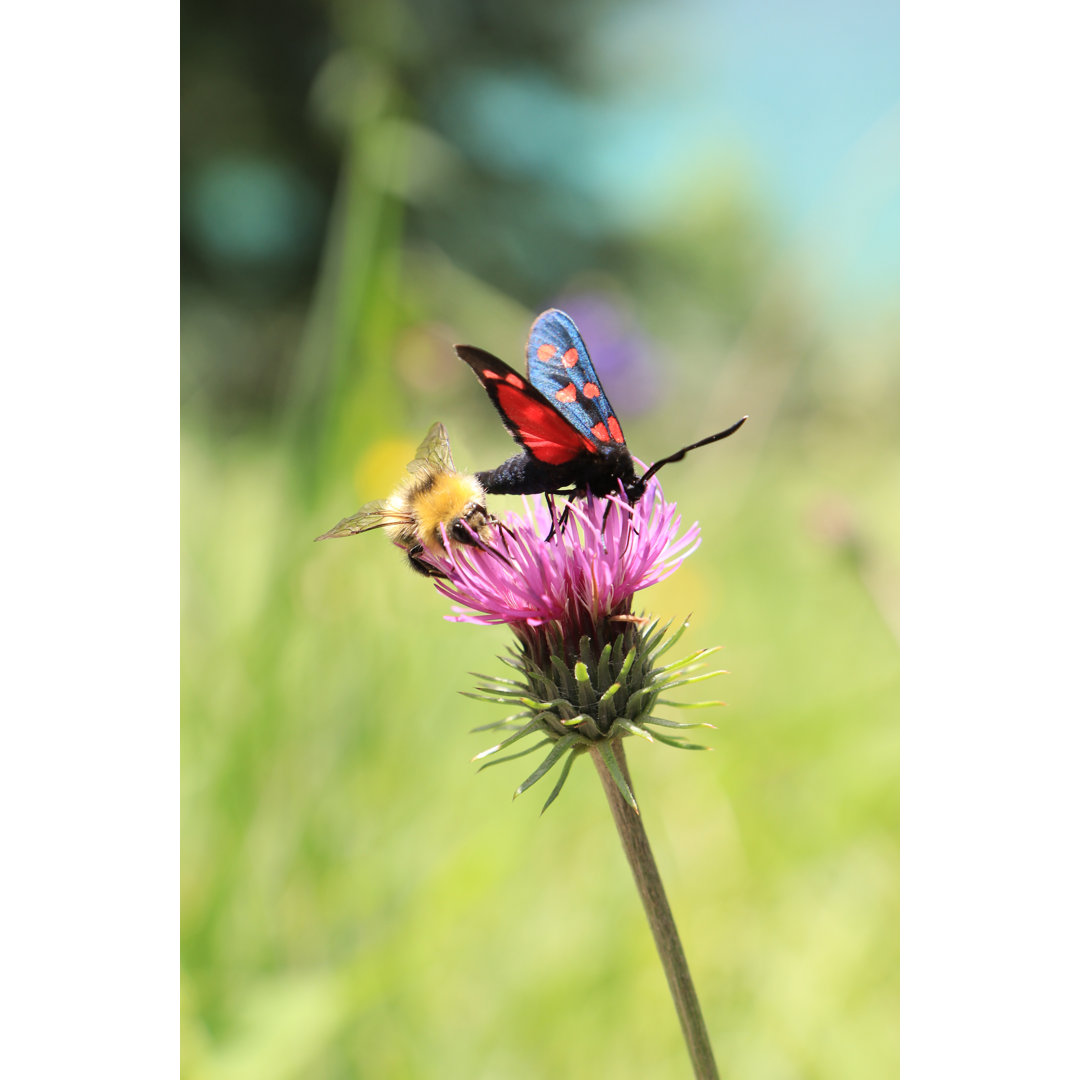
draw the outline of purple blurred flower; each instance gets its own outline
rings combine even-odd
[[[656,346],[645,333],[628,307],[615,301],[602,290],[563,293],[549,304],[570,314],[580,331],[610,399],[616,403],[616,410],[620,416],[634,415],[646,409],[654,409],[662,398],[666,387],[659,377]]]

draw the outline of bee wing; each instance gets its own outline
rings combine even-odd
[[[432,472],[455,471],[447,432],[442,422],[436,422],[431,427],[428,433],[417,449],[415,459],[406,467],[412,475],[427,475]]]
[[[386,500],[378,500],[366,504],[352,516],[344,518],[328,531],[315,539],[320,540],[350,536],[377,528],[396,524],[396,517],[389,512]]]

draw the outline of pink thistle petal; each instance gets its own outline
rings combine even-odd
[[[696,522],[680,537],[681,518],[674,503],[666,503],[655,479],[634,507],[620,497],[592,498],[570,502],[566,524],[548,541],[551,519],[542,497],[523,498],[523,515],[509,514],[502,528],[493,530],[488,550],[449,546],[447,557],[432,559],[447,576],[435,581],[435,587],[456,604],[448,620],[486,625],[505,624],[521,627],[541,627],[554,622],[570,634],[613,614],[627,612],[634,593],[668,578],[700,544],[700,530]]]

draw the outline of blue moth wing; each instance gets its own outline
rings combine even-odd
[[[596,445],[607,444],[625,445],[625,440],[619,423],[599,381],[580,333],[569,315],[557,309],[549,309],[538,316],[531,327],[526,350],[528,380],[574,428]]]

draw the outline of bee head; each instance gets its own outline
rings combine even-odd
[[[483,532],[491,520],[486,509],[486,504],[478,499],[467,504],[461,516],[454,521],[449,530],[450,538],[463,545],[477,546],[477,540],[483,538]]]

